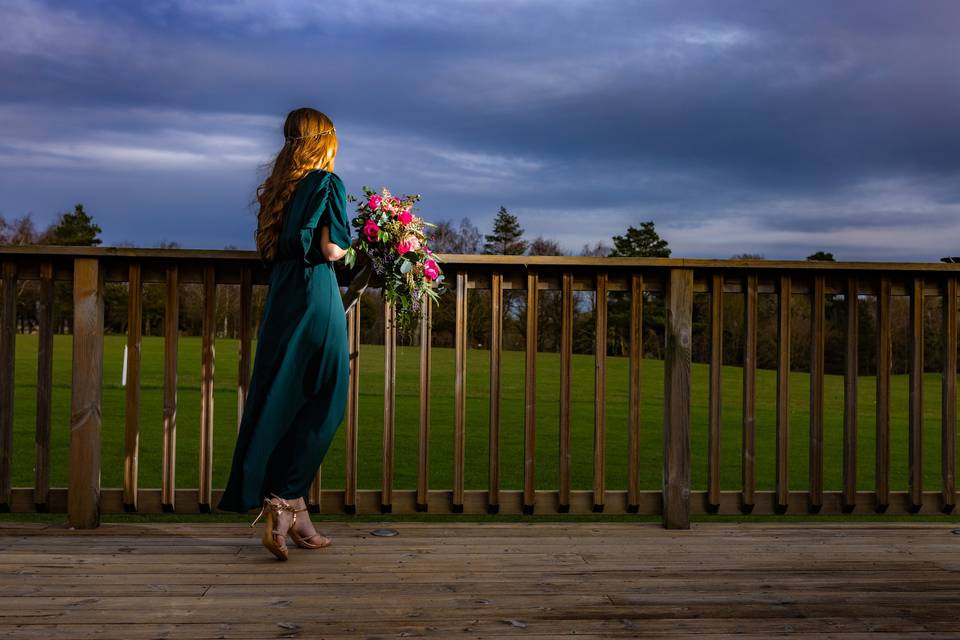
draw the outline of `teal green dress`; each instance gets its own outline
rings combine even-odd
[[[344,186],[338,175],[318,169],[302,177],[287,207],[276,256],[270,265],[269,290],[259,330],[252,375],[235,448],[228,482],[217,509],[244,512],[260,505],[272,492],[286,500],[305,496],[345,414],[349,375],[349,359],[345,314],[333,264],[324,258],[321,245],[321,227],[328,224],[331,242],[346,250],[352,242]]]

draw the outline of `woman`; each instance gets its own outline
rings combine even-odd
[[[259,332],[252,377],[235,448],[229,480],[217,508],[244,513],[258,505],[263,505],[252,526],[267,512],[263,543],[278,559],[287,560],[288,554],[285,538],[288,533],[298,547],[317,549],[330,545],[331,538],[318,534],[310,521],[304,497],[345,413],[349,372],[349,360],[344,311],[333,263],[342,258],[352,243],[344,188],[340,178],[333,173],[337,142],[334,126],[327,116],[311,108],[302,108],[289,112],[284,125],[285,143],[272,165],[272,173],[256,191],[259,203],[257,249],[270,268],[269,291]]]

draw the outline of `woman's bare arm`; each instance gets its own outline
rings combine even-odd
[[[343,249],[336,244],[330,241],[329,226],[323,224],[321,232],[321,245],[325,258],[331,262],[339,260],[346,254],[346,250]]]

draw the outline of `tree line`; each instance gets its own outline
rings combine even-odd
[[[528,239],[518,217],[501,205],[489,233],[482,233],[468,218],[439,220],[429,232],[429,242],[435,253],[539,256],[572,255],[600,257],[670,257],[669,243],[656,232],[654,220],[643,221],[606,242],[584,243],[578,252],[567,254],[556,240],[541,235]],[[46,229],[37,229],[29,215],[9,221],[0,215],[0,244],[99,246],[101,229],[80,203],[70,212],[62,213]],[[826,302],[826,372],[843,373],[846,305],[842,295],[828,295]],[[608,292],[607,307],[608,321],[607,356],[629,355],[630,295],[626,292]],[[758,297],[758,367],[776,368],[777,295],[762,293]],[[561,291],[545,290],[538,293],[538,351],[560,351]],[[644,357],[662,358],[665,312],[663,295],[644,291],[642,332]],[[595,292],[574,291],[573,353],[592,354],[595,348]],[[526,291],[506,289],[503,293],[503,349],[525,349]],[[724,296],[723,363],[737,365],[743,358],[743,296]],[[490,290],[472,289],[468,291],[468,346],[487,350],[490,345]],[[809,361],[809,297],[794,296],[791,345],[793,369],[805,370]],[[866,375],[875,372],[876,306],[872,298],[861,299],[859,326],[860,372]],[[906,373],[909,360],[908,334],[909,310],[905,296],[894,296],[892,312],[894,373]],[[219,337],[238,337],[239,287],[235,285],[217,286],[216,331]],[[369,289],[361,301],[361,342],[377,345],[383,341],[382,297],[377,289]],[[180,331],[185,335],[199,335],[202,322],[202,287],[198,284],[180,285]],[[105,294],[105,329],[112,334],[127,332],[127,284],[107,283]],[[709,294],[695,294],[692,354],[694,362],[709,362]],[[143,335],[162,335],[165,293],[163,283],[143,285]],[[433,345],[440,347],[454,346],[455,307],[452,277],[446,299],[433,310]],[[20,332],[37,331],[38,281],[18,281],[17,318]],[[940,310],[929,303],[925,308],[925,364],[928,371],[940,370]],[[68,282],[57,282],[55,294],[55,327],[58,332],[69,332],[72,319],[72,290]],[[253,318],[261,317],[267,287],[256,286],[253,293]],[[808,260],[834,260],[833,254],[821,251],[807,256]],[[730,258],[765,259],[762,254],[741,253]],[[159,248],[177,248],[177,243],[161,242]],[[400,343],[418,343],[415,334]]]

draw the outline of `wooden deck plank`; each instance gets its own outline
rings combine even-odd
[[[298,637],[529,637],[767,637],[788,634],[794,637],[957,637],[960,599],[960,560],[956,560],[956,523],[891,522],[849,523],[694,523],[682,532],[663,529],[659,523],[579,523],[357,522],[324,520],[316,526],[334,539],[334,546],[317,552],[292,547],[290,562],[277,562],[259,543],[260,530],[241,523],[105,523],[93,530],[71,531],[61,524],[0,522],[0,624],[9,638]],[[379,537],[370,534],[381,525],[398,529],[398,537]]]

